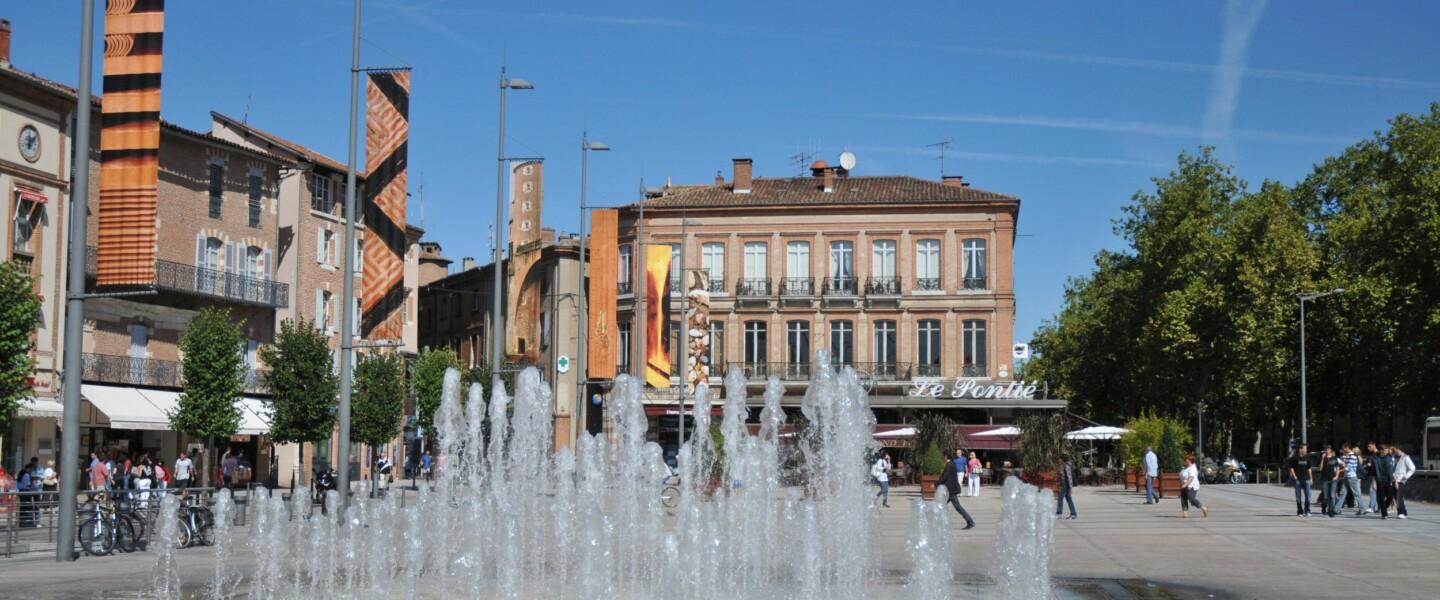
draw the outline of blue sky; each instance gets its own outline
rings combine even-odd
[[[642,178],[649,184],[707,181],[733,157],[751,156],[761,177],[795,173],[790,157],[803,149],[831,160],[847,146],[858,155],[857,174],[906,174],[936,178],[940,167],[927,143],[954,140],[944,166],[979,187],[1022,197],[1017,249],[1018,342],[1060,307],[1065,278],[1088,272],[1095,250],[1119,246],[1110,224],[1129,197],[1172,166],[1177,153],[1209,143],[1254,186],[1267,178],[1293,183],[1317,161],[1382,127],[1395,113],[1423,111],[1440,96],[1440,3],[1164,2],[886,2],[514,1],[500,5],[459,0],[366,0],[361,61],[367,66],[413,65],[411,188],[417,199],[424,178],[424,227],[452,258],[488,256],[486,230],[493,216],[497,73],[502,62],[538,88],[510,96],[509,153],[547,157],[545,222],[563,231],[577,228],[579,135],[583,128],[615,148],[591,161],[592,204],[631,202]],[[342,0],[251,0],[241,3],[172,0],[168,3],[163,112],[173,123],[205,129],[212,109],[238,117],[344,160],[351,4]],[[14,24],[12,59],[17,66],[65,82],[75,81],[79,1],[11,2],[0,13]],[[421,222],[419,201],[411,200],[411,222]]]

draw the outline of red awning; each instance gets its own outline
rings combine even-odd
[[[21,188],[17,188],[20,200],[28,201],[38,204],[44,204],[48,202],[48,197],[41,193]]]
[[[974,437],[973,434],[996,429],[1002,425],[962,425],[957,427],[957,432],[965,437],[967,449],[984,450],[1013,450],[1016,439],[1011,437]]]
[[[679,416],[679,410],[678,406],[656,405],[645,405],[645,412],[647,416]],[[716,405],[711,407],[711,415],[714,417],[723,417],[723,405]],[[687,416],[693,415],[694,406],[686,406],[686,412]]]

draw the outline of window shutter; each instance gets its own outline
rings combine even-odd
[[[324,311],[324,292],[318,289],[314,291],[314,312],[312,316],[314,326],[319,330],[324,330],[325,326],[323,317]]]
[[[202,234],[197,234],[196,239],[196,254],[195,265],[197,268],[205,265],[206,237]]]
[[[361,306],[359,298],[352,298],[352,314],[351,318],[352,324],[352,337],[359,337],[361,330],[361,325],[360,321],[361,313]]]
[[[322,226],[317,225],[317,230],[315,251],[316,262],[322,264],[325,262],[324,239],[324,230]]]

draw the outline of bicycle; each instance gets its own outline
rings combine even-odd
[[[78,529],[77,538],[85,552],[93,556],[107,556],[117,549],[126,553],[134,551],[142,545],[142,538],[136,534],[136,518],[125,512],[121,512],[113,502],[109,502],[103,495],[93,500],[95,507],[94,514],[83,522]]]
[[[678,504],[681,493],[678,486],[679,480],[679,476],[669,476],[664,481],[665,486],[662,489],[660,497],[662,505],[666,508],[675,508]]]
[[[177,548],[185,548],[194,545],[208,546],[213,544],[213,532],[214,520],[213,513],[202,504],[195,504],[192,496],[186,496],[179,516],[180,524],[179,538],[177,540]]]

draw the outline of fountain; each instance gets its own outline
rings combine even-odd
[[[991,578],[995,581],[998,594],[1007,598],[1051,598],[1053,594],[1049,571],[1053,561],[1053,535],[1054,519],[1051,507],[1055,497],[1050,492],[1025,483],[1014,477],[1006,479],[1001,492],[1002,498],[1000,521],[992,548]]]
[[[747,427],[746,378],[737,369],[728,374],[718,442],[710,433],[710,390],[703,385],[695,392],[695,432],[678,454],[681,496],[674,512],[661,506],[659,494],[665,474],[660,446],[648,440],[641,381],[618,376],[606,407],[607,434],[581,436],[574,447],[552,451],[554,399],[535,368],[520,373],[513,398],[499,385],[487,402],[473,385],[463,401],[459,372],[447,371],[435,422],[438,438],[435,482],[400,502],[400,493],[367,502],[364,483],[342,515],[334,491],[325,497],[325,511],[314,511],[303,491],[289,501],[262,489],[252,496],[249,544],[257,562],[243,591],[253,600],[303,598],[483,598],[785,599],[885,597],[898,591],[919,599],[952,595],[954,566],[945,504],[914,501],[908,547],[914,567],[909,578],[899,580],[880,572],[873,553],[876,517],[868,471],[874,421],[866,393],[852,369],[833,370],[823,350],[800,408],[806,422],[804,434],[781,440],[783,384],[772,377],[766,388],[757,432]],[[1037,518],[1038,494],[1011,483],[1005,484],[1006,504],[997,550],[1004,556],[994,578],[1007,597],[1030,598],[1048,590],[1050,520]],[[781,485],[781,443],[795,443],[807,481],[802,487]],[[209,596],[222,599],[239,588],[235,572],[217,564]],[[162,551],[156,589],[178,591],[172,554]],[[218,556],[232,556],[227,525]],[[232,510],[224,495],[219,513]]]

